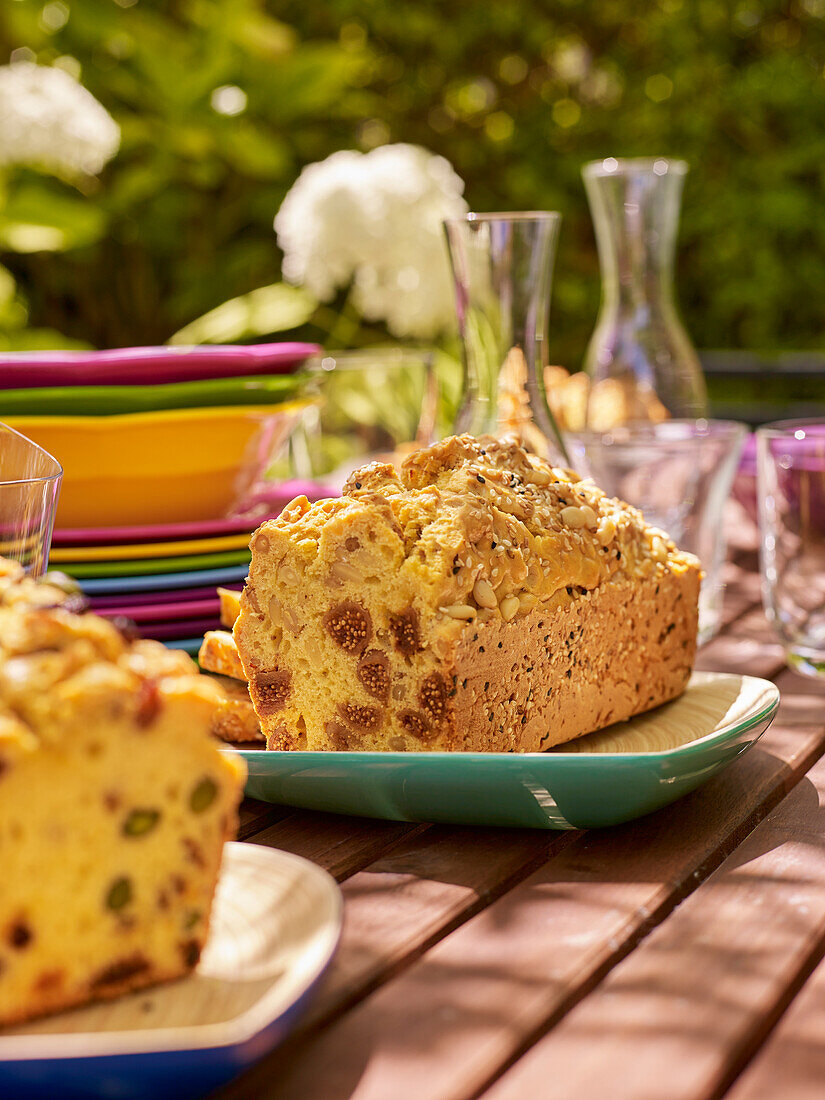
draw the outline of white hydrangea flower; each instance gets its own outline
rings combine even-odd
[[[442,226],[442,219],[461,216],[469,209],[462,196],[464,184],[446,160],[414,145],[396,144],[379,147],[365,154],[344,150],[304,169],[286,197],[274,221],[279,243],[284,253],[283,274],[288,281],[301,284],[322,300],[330,300],[338,288],[353,284],[353,302],[368,321],[384,321],[395,336],[431,339],[454,322],[452,286]]]
[[[96,175],[117,152],[120,141],[120,128],[104,107],[72,76],[63,69],[18,61],[0,68],[0,165],[25,165],[69,175]]]

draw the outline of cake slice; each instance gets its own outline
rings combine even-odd
[[[234,625],[240,610],[240,592],[219,587],[218,586],[217,591],[219,599],[220,609],[220,619],[221,625],[231,630]]]
[[[695,557],[679,552],[667,535],[646,524],[641,514],[568,471],[556,469],[510,442],[461,436],[411,454],[398,469],[377,463],[352,474],[341,497],[313,503],[300,496],[253,535],[251,567],[233,633],[256,711],[271,749],[541,751],[651,708],[677,696],[687,684],[695,652],[700,569]]]
[[[150,641],[130,642],[110,623],[94,615],[72,613],[62,592],[34,584],[4,562],[0,567],[0,865],[4,874],[0,900],[0,1025],[182,976],[195,966],[207,936],[211,903],[225,839],[233,836],[244,777],[243,762],[221,753],[209,730],[221,695],[189,658]]]
[[[220,691],[221,701],[214,713],[211,725],[211,732],[221,740],[236,744],[245,744],[251,747],[253,742],[264,742],[265,738],[261,731],[258,719],[251,701],[246,681],[219,675],[210,675],[209,680]]]
[[[200,647],[198,658],[201,668],[209,672],[240,680],[245,682],[246,676],[237,649],[235,641],[232,634],[223,630],[206,632]]]
[[[222,740],[235,744],[261,742],[265,739],[249,695],[248,687],[232,634],[225,630],[206,632],[198,656],[200,667],[211,675],[210,679],[221,692],[221,704],[215,713],[212,724],[212,733]],[[231,629],[239,611],[240,593],[219,588],[222,624]]]

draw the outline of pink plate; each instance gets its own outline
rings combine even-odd
[[[53,534],[52,545],[61,547],[107,545],[134,542],[162,542],[188,538],[213,537],[254,530],[260,521],[246,518],[239,518],[137,526],[127,526],[107,528],[72,528],[56,529]]]
[[[131,614],[125,609],[153,605],[165,607],[169,605],[163,601],[166,596],[170,603],[187,603],[215,597],[216,587],[203,586],[189,589],[172,589],[165,591],[132,592],[112,595],[93,596],[89,597],[91,609],[101,614],[114,608],[119,609],[117,613]],[[240,592],[243,584],[228,584],[220,586]],[[159,614],[156,618],[163,617]]]
[[[136,622],[161,623],[198,618],[208,615],[218,618],[220,607],[217,596],[210,599],[194,600],[166,604],[162,603],[145,604],[140,606],[123,604],[103,609],[94,609],[103,617],[109,618],[124,616]]]
[[[278,343],[224,346],[168,347],[142,347],[100,351],[56,351],[5,353],[0,355],[0,386],[5,389],[71,386],[157,384],[249,375],[287,373],[321,350],[316,344],[286,342]]]
[[[311,500],[331,494],[313,481],[292,480],[266,487],[254,500],[260,514],[201,521],[134,526],[55,529],[51,543],[56,547],[107,545],[119,543],[169,541],[189,538],[212,537],[245,531],[252,532],[265,520],[278,515],[283,507],[297,495],[305,495]]]

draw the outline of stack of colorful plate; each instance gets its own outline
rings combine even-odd
[[[317,401],[317,380],[305,363],[321,349],[309,344],[283,343],[266,345],[138,348],[99,352],[50,352],[0,355],[0,419],[50,453],[64,469],[49,567],[77,578],[95,610],[111,618],[132,619],[142,634],[193,652],[205,631],[219,625],[217,586],[241,587],[248,568],[250,532],[298,493],[313,494],[313,486],[270,480],[289,476],[288,443],[308,407]]]
[[[265,518],[279,513],[284,504],[300,493],[319,495],[315,486],[299,482],[284,482],[259,502],[254,514],[239,518],[206,521],[98,528],[56,528],[50,558],[50,569],[64,572],[77,579],[93,610],[107,618],[126,618],[132,620],[142,636],[162,640],[169,646],[196,653],[205,631],[219,627],[219,610],[216,586],[241,589],[248,570],[250,535]]]
[[[180,348],[137,348],[103,352],[59,352],[0,354],[0,419],[54,456],[64,469],[56,526],[64,528],[140,527],[208,521],[234,516],[259,480],[270,473],[315,394],[317,382],[303,364],[319,350],[314,344],[282,344]]]

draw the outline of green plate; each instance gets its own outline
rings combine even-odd
[[[52,387],[0,391],[0,415],[117,415],[179,408],[269,404],[279,404],[303,392],[313,375],[303,372],[286,375],[267,375],[204,380],[156,385],[90,386]]]
[[[517,754],[488,753],[240,751],[250,769],[246,792],[251,797],[305,808],[393,820],[554,829],[598,827],[618,824],[657,810],[702,785],[749,748],[770,725],[779,704],[779,691],[773,683],[755,678],[696,671],[682,697],[648,713],[545,753]]]
[[[60,571],[78,578],[119,577],[163,574],[183,571],[207,569],[246,564],[252,559],[248,549],[207,554],[150,559],[131,560],[108,562],[60,562]]]

